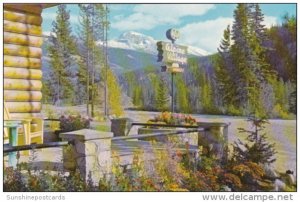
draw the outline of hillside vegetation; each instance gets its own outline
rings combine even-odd
[[[233,14],[234,21],[233,25],[228,25],[220,41],[220,46],[215,54],[206,56],[196,55],[189,55],[188,63],[184,70],[184,74],[175,74],[175,108],[176,112],[237,115],[247,115],[254,112],[258,116],[265,116],[275,118],[292,118],[296,111],[296,17],[284,15],[282,24],[265,29],[264,22],[264,16],[258,4],[238,4]],[[79,35],[74,36],[70,27],[68,12],[63,6],[58,12],[58,16],[54,24],[53,32],[57,34],[46,40],[44,51],[48,57],[44,57],[44,102],[57,105],[79,105],[89,102],[92,106],[96,105],[103,106],[105,86],[105,51],[101,42],[107,22],[103,18],[106,12],[103,7],[94,7],[88,6],[81,6],[81,29]],[[160,63],[156,62],[157,58],[153,50],[155,39],[133,32],[122,35],[120,39],[111,44],[108,48],[108,68],[110,68],[112,82],[109,91],[112,96],[119,97],[120,101],[114,104],[112,108],[122,109],[118,105],[124,105],[121,101],[131,99],[135,109],[144,110],[162,111],[170,109],[171,91],[170,74],[161,71]],[[64,41],[60,41],[59,34],[63,36]],[[92,19],[98,19],[98,24]],[[66,44],[59,47],[58,44]],[[119,90],[115,91],[117,85]]]

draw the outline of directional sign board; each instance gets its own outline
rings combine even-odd
[[[187,56],[186,58],[187,52],[187,47],[185,46],[174,44],[167,42],[159,41],[158,43],[157,41],[158,58],[158,62],[163,62],[167,64],[177,63],[182,64],[186,64],[187,62]]]

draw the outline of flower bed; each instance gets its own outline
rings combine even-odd
[[[84,117],[80,115],[63,115],[59,117],[60,125],[60,129],[55,131],[56,139],[60,140],[60,138],[58,137],[60,133],[64,132],[68,132],[82,129],[87,128],[87,129],[90,128],[90,121],[93,120],[88,117]]]
[[[197,125],[196,119],[189,115],[173,113],[169,112],[163,112],[163,113],[157,116],[152,119],[149,120],[148,123],[159,123],[173,125]]]
[[[189,115],[179,114],[168,112],[164,112],[156,116],[152,119],[151,119],[146,123],[173,125],[197,125],[196,119],[192,117]],[[187,142],[192,145],[197,145],[198,143],[198,133],[185,133],[187,134],[173,135],[169,135],[154,137],[143,138],[143,140],[150,141],[166,142],[171,140],[171,139],[176,141],[180,143],[184,143]],[[163,133],[166,132],[174,132],[177,130],[184,130],[184,128],[159,127],[155,126],[149,126],[147,127],[143,127],[138,129],[138,134]]]
[[[72,115],[66,116],[62,115],[59,120],[60,120],[60,126],[61,132],[66,132],[83,129],[86,128],[90,128],[90,123],[91,119],[88,117],[84,117],[80,115]]]

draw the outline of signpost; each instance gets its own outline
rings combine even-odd
[[[161,62],[163,63],[161,71],[164,72],[166,71],[171,73],[171,85],[172,103],[172,107],[171,111],[174,112],[174,75],[177,73],[182,73],[184,70],[182,66],[187,63],[187,46],[184,46],[175,44],[175,42],[180,36],[180,34],[178,30],[174,29],[168,29],[166,33],[167,38],[172,41],[170,42],[172,43],[161,41],[157,42],[158,58],[157,62]]]
[[[177,63],[186,64],[187,62],[186,53],[187,55],[187,47],[185,46],[177,45],[167,42],[166,42],[161,41],[157,42],[157,48],[159,52],[158,55],[158,62],[173,63]]]

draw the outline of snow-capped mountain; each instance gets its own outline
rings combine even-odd
[[[143,52],[151,54],[157,54],[157,49],[156,45],[157,41],[150,36],[145,35],[137,32],[131,31],[127,32],[122,33],[118,39],[110,40],[108,42],[108,46],[112,48],[116,48],[125,49]],[[188,46],[188,54],[198,56],[205,56],[209,54],[208,52],[200,48],[195,47],[191,46]],[[102,44],[101,40],[100,42],[99,40],[98,44]]]
[[[199,48],[192,46],[188,46],[188,54],[198,56],[206,56],[210,54],[210,53],[200,48]]]
[[[156,45],[157,41],[151,37],[137,32],[129,31],[131,32],[126,32],[120,35],[118,39],[108,41],[108,58],[110,67],[117,73],[120,74],[125,71],[138,70],[150,65],[160,68],[161,63],[157,61],[157,47]],[[51,67],[50,67],[48,51],[46,47],[49,45],[49,33],[43,33],[44,42],[42,47],[43,51],[43,55],[42,59],[43,63],[43,69],[45,72],[49,72]],[[188,55],[194,57],[192,56],[197,56],[200,58],[204,58],[208,53],[200,48],[188,46]],[[97,44],[99,48],[102,44],[102,41],[98,41]],[[79,41],[78,43],[78,51],[81,47]],[[74,69],[77,69],[77,65],[74,65]]]

